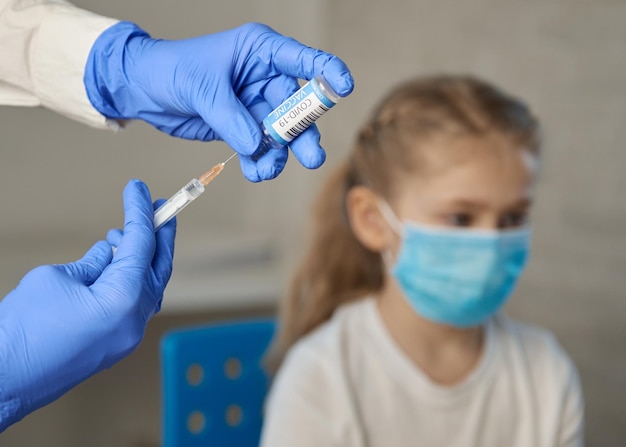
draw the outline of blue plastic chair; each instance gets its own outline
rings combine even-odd
[[[163,447],[258,446],[262,424],[263,404],[268,386],[268,379],[261,365],[262,358],[273,335],[275,326],[274,321],[265,319],[231,322],[178,330],[167,333],[161,341],[161,349],[163,400]]]

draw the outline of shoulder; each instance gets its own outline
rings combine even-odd
[[[494,324],[497,334],[508,343],[513,343],[518,344],[537,355],[556,355],[559,357],[567,357],[567,355],[552,332],[548,330],[532,324],[516,320],[504,314],[500,314],[494,318]]]
[[[374,302],[370,297],[345,304],[335,311],[331,319],[322,324],[297,342],[289,351],[285,360],[285,368],[292,364],[299,364],[299,368],[310,367],[315,370],[322,370],[327,369],[334,370],[340,367],[346,353],[346,346],[350,344],[365,323],[367,314]]]
[[[496,328],[504,340],[502,352],[511,376],[516,376],[531,385],[532,392],[539,403],[537,411],[542,413],[539,417],[544,421],[553,421],[558,430],[559,445],[582,445],[584,421],[584,399],[579,374],[572,360],[553,334],[549,331],[499,315],[494,321]]]
[[[341,387],[345,378],[346,359],[351,350],[348,346],[354,343],[361,326],[365,324],[365,316],[373,304],[372,299],[362,299],[344,305],[337,309],[330,319],[299,340],[288,352],[276,376],[276,382],[281,382],[290,386],[313,387]]]
[[[534,325],[518,321],[504,315],[498,315],[494,320],[495,331],[505,351],[505,355],[516,355],[521,361],[527,365],[536,381],[545,383],[550,382],[551,385],[566,384],[573,380],[577,381],[577,373],[575,365],[568,354],[558,341],[554,334],[547,330]]]
[[[340,425],[351,418],[349,385],[346,380],[346,366],[343,346],[348,327],[356,320],[364,303],[360,302],[346,305],[336,311],[332,318],[298,341],[288,352],[273,381],[266,405],[268,432],[284,430],[285,425],[296,424],[315,427],[322,431],[327,429],[329,415],[333,415],[333,424]]]

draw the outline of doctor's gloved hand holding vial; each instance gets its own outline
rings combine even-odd
[[[305,46],[260,24],[247,24],[232,30],[186,40],[172,41],[154,39],[132,23],[119,23],[106,30],[95,42],[86,64],[85,85],[89,99],[104,116],[115,120],[140,119],[173,136],[200,141],[223,140],[239,153],[241,166],[245,177],[254,182],[275,178],[282,170],[287,160],[287,144],[260,152],[264,136],[258,124],[286,99],[299,89],[297,78],[312,79],[318,77],[325,79],[337,98],[348,95],[353,90],[353,82],[347,66],[337,57]],[[315,125],[311,125],[289,145],[301,165],[312,169],[321,166],[325,159],[325,153],[319,144],[320,136]]]
[[[231,30],[178,41],[156,39],[134,24],[96,15],[59,0],[0,0],[0,105],[42,106],[94,127],[116,130],[130,120],[143,120],[171,136],[202,141],[223,140],[238,153],[243,174],[253,183],[278,176],[287,162],[287,145],[301,164],[308,168],[319,168],[325,158],[317,128],[312,123],[318,116],[319,110],[294,134],[273,145],[264,131],[271,132],[262,121],[299,90],[298,79],[319,79],[333,103],[352,92],[354,84],[346,64],[334,55],[308,47],[261,24],[247,24]],[[141,341],[147,322],[160,308],[163,292],[171,274],[175,234],[175,220],[167,222],[176,213],[170,211],[155,233],[154,212],[164,201],[152,202],[147,186],[133,179],[124,190],[124,230],[110,230],[106,241],[97,242],[82,259],[70,264],[42,266],[28,273],[14,290],[0,302],[0,432],[33,411],[55,399],[80,382],[110,366],[133,351]]]

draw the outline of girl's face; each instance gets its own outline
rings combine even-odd
[[[528,224],[537,167],[537,157],[526,150],[511,147],[511,143],[500,136],[464,137],[430,142],[423,160],[426,172],[416,175],[408,175],[400,179],[391,204],[398,218],[432,226],[475,229],[503,230],[516,228]]]

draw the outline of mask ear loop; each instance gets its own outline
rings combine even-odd
[[[402,239],[404,231],[403,226],[401,222],[388,204],[384,199],[380,199],[377,203],[379,209],[382,215],[385,220],[390,226],[393,231]],[[381,254],[384,263],[389,271],[395,263],[395,261],[390,249],[385,249]]]
[[[398,236],[402,237],[404,232],[402,222],[398,219],[396,215],[388,204],[384,199],[379,199],[377,204],[381,213],[383,217],[391,227]]]

